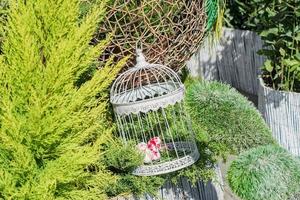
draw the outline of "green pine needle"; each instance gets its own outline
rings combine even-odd
[[[125,60],[115,65],[109,62],[99,70],[92,73],[92,78],[79,86],[75,85],[93,66],[98,65],[97,58],[105,47],[109,39],[105,40],[94,46],[89,45],[99,22],[105,13],[105,3],[95,5],[80,21],[79,0],[28,0],[26,1],[10,1],[6,25],[6,34],[2,48],[0,76],[0,199],[28,199],[32,200],[49,199],[105,199],[104,190],[110,182],[115,182],[115,177],[108,173],[100,163],[101,146],[107,139],[113,129],[107,118],[107,106],[108,88],[123,65]]]

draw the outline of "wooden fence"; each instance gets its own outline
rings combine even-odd
[[[260,69],[266,58],[257,54],[257,51],[263,47],[263,43],[259,36],[253,32],[226,28],[224,28],[219,43],[213,44],[207,37],[202,46],[198,51],[187,63],[187,64],[192,76],[200,76],[207,80],[218,80],[227,83],[236,88],[250,94],[257,95],[258,89],[258,77]]]
[[[270,127],[272,131],[274,137],[280,145],[296,156],[300,157],[300,93],[280,91],[276,90],[265,86],[262,79],[260,79],[260,85],[258,105],[260,111],[263,115],[267,123]]]
[[[117,197],[111,200],[161,200],[159,199],[168,200],[224,200],[223,187],[223,183],[220,168],[217,166],[216,171],[217,177],[215,181],[206,183],[202,181],[198,181],[194,186],[185,178],[181,178],[179,182],[175,184],[168,182],[159,190],[156,197],[146,194],[140,197],[135,196],[123,197]]]

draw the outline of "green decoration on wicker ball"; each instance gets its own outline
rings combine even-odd
[[[300,199],[296,197],[300,190],[300,160],[294,157],[282,148],[278,146],[269,145],[249,150],[240,155],[237,160],[233,161],[228,172],[228,180],[231,188],[241,199],[246,200],[283,200]]]
[[[208,142],[223,145],[225,145],[230,153],[238,153],[246,149],[261,145],[265,145],[274,143],[271,132],[265,123],[260,114],[253,105],[252,103],[234,89],[227,85],[218,82],[192,81],[188,82],[186,96],[186,103],[188,111],[192,119],[193,123],[207,131]]]
[[[206,0],[205,2],[206,16],[207,14],[206,29],[208,31],[210,31],[216,22],[218,16],[219,6],[219,0]]]

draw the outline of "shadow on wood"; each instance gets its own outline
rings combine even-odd
[[[260,37],[253,32],[226,28],[223,28],[222,37],[218,43],[214,44],[207,39],[199,50],[187,63],[187,65],[190,70],[192,76],[200,76],[207,80],[218,80],[227,83],[236,88],[251,94],[257,95],[258,89],[258,76],[260,72],[260,69],[266,58],[257,54],[258,50],[262,49],[263,43]]]
[[[180,178],[177,184],[175,184],[168,182],[159,190],[156,197],[154,197],[148,194],[138,197],[139,196],[119,197],[114,198],[111,200],[224,200],[223,186],[223,181],[220,167],[216,166],[215,170],[216,174],[216,178],[214,181],[206,183],[200,180],[194,186],[185,178]]]
[[[160,190],[157,197],[154,197],[147,194],[140,197],[136,196],[126,197],[119,197],[114,200],[157,200],[161,199],[166,200],[219,200],[218,195],[215,186],[211,182],[205,183],[201,181],[198,182],[194,185],[190,184],[185,178],[181,178],[179,182],[175,185],[170,182],[167,182]]]
[[[300,93],[281,91],[275,90],[265,85],[263,80],[260,78],[260,85],[258,99],[258,106],[259,110],[263,115],[267,123],[270,127],[272,131],[274,137],[280,145],[296,156],[300,156]]]

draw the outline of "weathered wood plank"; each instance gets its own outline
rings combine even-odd
[[[185,178],[181,178],[179,182],[176,185],[168,181],[157,193],[157,197],[153,197],[147,194],[140,197],[135,196],[123,197],[116,197],[111,200],[161,200],[159,199],[166,200],[224,200],[224,196],[222,186],[223,188],[223,182],[222,180],[220,168],[216,167],[217,180],[211,182],[205,183],[202,181],[198,181],[194,186]]]
[[[263,85],[261,78],[258,99],[258,107],[260,111],[263,115],[267,123],[270,127],[272,131],[273,135],[279,144],[295,155],[300,157],[300,93],[289,92],[273,90],[272,88],[267,87]]]
[[[254,33],[255,32],[223,28],[222,37],[218,43],[213,45],[208,37],[199,50],[187,63],[187,64],[192,76],[200,76],[207,80],[218,80],[229,84],[236,88],[244,91],[248,93],[257,95],[258,87],[258,74],[260,73],[260,69],[266,58],[257,54],[257,51],[262,48],[263,44],[261,38]]]

